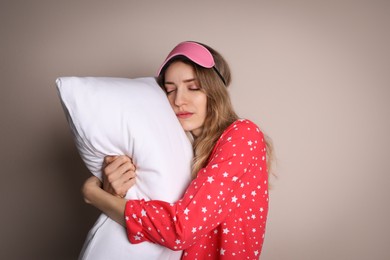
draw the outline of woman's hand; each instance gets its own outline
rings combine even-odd
[[[100,210],[112,219],[118,223],[125,227],[124,210],[125,212],[126,201],[125,199],[114,196],[108,193],[102,189],[102,182],[97,177],[93,176],[87,179],[84,184],[82,188],[82,192],[84,197],[85,202],[95,207]]]
[[[135,179],[136,175],[135,171],[136,169],[132,161],[128,156],[123,155],[121,156],[106,156],[104,160],[105,165],[103,171],[103,189],[112,195],[117,196],[123,198],[126,194],[129,189],[135,184]]]

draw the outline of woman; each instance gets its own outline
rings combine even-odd
[[[84,199],[127,228],[128,237],[131,243],[139,243],[145,241],[157,243],[174,250],[184,250],[182,259],[258,259],[262,249],[268,209],[268,181],[267,158],[269,163],[271,149],[259,128],[251,121],[238,118],[232,107],[227,90],[231,80],[229,67],[220,54],[206,45],[194,42],[182,42],[174,48],[163,63],[158,73],[158,82],[166,92],[171,105],[185,131],[191,134],[194,149],[193,180],[180,200],[173,204],[161,201],[125,200],[116,195],[124,192],[127,188],[130,174],[135,168],[130,159],[124,156],[106,158],[107,165],[104,170],[106,176],[104,190],[98,178],[90,177],[83,186]]]

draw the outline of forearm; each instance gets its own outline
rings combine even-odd
[[[91,180],[92,176],[84,185],[83,190],[84,198],[87,203],[92,205],[101,211],[109,217],[124,227],[125,225],[124,213],[126,204],[126,200],[112,195],[103,190],[99,185],[98,187],[96,180],[92,179]]]

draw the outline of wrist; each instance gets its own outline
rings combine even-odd
[[[93,177],[88,178],[86,182],[84,184],[82,189],[82,193],[84,198],[84,200],[87,204],[91,204],[94,205],[94,202],[96,198],[98,195],[98,193],[102,191],[101,187],[101,183],[99,179],[98,178],[93,176]]]

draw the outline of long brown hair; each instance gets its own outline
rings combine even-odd
[[[224,79],[225,83],[213,69],[204,68],[194,63],[183,56],[178,56],[171,59],[165,66],[157,79],[157,81],[164,90],[165,74],[166,69],[174,62],[180,61],[190,65],[194,68],[194,72],[202,90],[207,96],[207,113],[203,127],[202,133],[193,141],[194,155],[192,170],[193,179],[201,169],[206,166],[214,146],[226,128],[239,118],[233,108],[227,88],[231,82],[231,73],[228,64],[222,56],[214,49],[204,44],[199,43],[209,50],[214,59],[216,69],[218,70]],[[266,140],[268,171],[269,169],[272,156],[272,146],[268,137],[266,135],[265,142]]]

